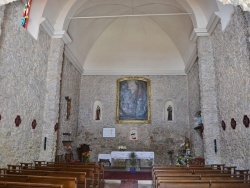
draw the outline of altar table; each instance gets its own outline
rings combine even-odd
[[[132,151],[112,151],[110,155],[111,155],[111,164],[113,167],[113,159],[122,159],[127,160],[125,159],[130,159],[130,157],[129,156]],[[135,153],[137,157],[137,159],[143,159],[152,160],[152,164],[154,164],[154,152],[148,151],[135,151]]]

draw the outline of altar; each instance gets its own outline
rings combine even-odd
[[[119,159],[128,160],[131,158],[129,156],[132,151],[112,151],[110,155],[111,159],[111,166],[113,166],[113,160]],[[154,152],[148,151],[135,151],[135,155],[136,154],[138,160],[140,160],[144,159],[152,161],[152,164],[154,164]]]

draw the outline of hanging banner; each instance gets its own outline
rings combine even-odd
[[[29,17],[31,6],[32,0],[28,0],[24,7],[24,10],[22,16],[21,24],[26,30],[28,26],[28,24]]]

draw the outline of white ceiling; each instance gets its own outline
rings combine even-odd
[[[197,36],[205,36],[209,35],[212,29],[219,20],[218,16],[216,16],[220,9],[216,0],[47,0],[42,16],[45,18],[47,25],[52,26],[54,31],[52,36],[59,33],[68,39],[65,53],[76,67],[85,74],[144,74],[184,74],[197,57],[196,50],[197,52],[196,42]],[[80,17],[92,17],[95,16],[114,16],[109,18],[91,18],[88,19]],[[135,16],[137,15],[154,15],[154,16]],[[155,16],[156,14],[165,14],[161,16]],[[39,2],[39,0],[34,0],[33,2]],[[180,13],[184,13],[184,15],[177,15]],[[125,15],[124,17],[119,17],[119,15]],[[133,15],[131,17],[126,15]]]

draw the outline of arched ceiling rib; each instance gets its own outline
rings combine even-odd
[[[169,13],[183,13],[184,11],[178,6],[170,5],[166,3],[151,3],[135,5],[132,7],[127,4],[103,4],[95,4],[87,5],[80,9],[79,10],[76,15],[80,17],[83,16],[103,15],[140,14],[160,14],[168,12]],[[81,46],[81,48],[75,48],[75,52],[80,55],[81,54],[80,58],[84,61],[88,54],[92,46],[95,42],[105,29],[115,21],[121,18],[111,18],[109,19],[86,19],[72,20],[70,24],[68,32],[69,32],[70,36],[75,36],[76,39],[82,38],[82,40],[73,40],[74,42],[68,45],[71,47],[76,46]],[[194,48],[194,45],[190,44],[189,37],[192,31],[192,24],[190,18],[186,15],[187,16],[157,17],[140,18],[143,19],[149,19],[157,25],[158,25],[159,29],[165,32],[165,33],[175,45],[176,51],[177,49],[186,60],[188,55],[187,45],[190,49]],[[79,28],[77,30],[73,29],[77,27]],[[145,36],[146,41],[148,36]],[[179,32],[177,36],[177,31]],[[167,54],[169,52],[164,52]]]
[[[196,44],[190,41],[190,37],[195,27],[196,28],[206,29],[209,18],[215,11],[218,11],[216,0],[125,0],[62,0],[60,4],[57,0],[49,0],[48,6],[52,9],[53,7],[60,6],[61,10],[49,14],[45,11],[54,26],[55,30],[63,30],[67,31],[73,42],[66,46],[85,70],[89,68],[94,69],[99,69],[106,66],[106,69],[111,69],[115,67],[122,67],[131,62],[137,62],[139,67],[148,67],[149,65],[145,65],[143,56],[151,60],[151,64],[149,68],[154,68],[157,63],[165,70],[173,70],[174,65],[180,71],[184,71],[196,49]],[[105,16],[113,15],[144,14],[171,14],[183,13],[191,13],[191,15],[159,16],[125,18],[81,19],[70,19],[74,17]],[[106,51],[112,54],[112,50],[113,42],[120,45],[115,49],[117,62],[114,66],[115,60],[110,54],[103,55],[101,50]],[[116,27],[120,26],[124,31],[135,32],[132,34],[123,32]],[[153,44],[158,44],[161,48],[156,47],[158,52],[154,50]],[[157,35],[161,36],[162,40],[158,40]],[[145,42],[151,40],[151,44]],[[138,52],[138,56],[133,55]],[[159,58],[155,58],[157,53]],[[134,44],[135,40],[139,43]],[[99,57],[101,53],[103,58]],[[123,64],[118,65],[121,61]],[[120,54],[119,58],[116,54]],[[104,46],[107,49],[103,50]],[[135,45],[129,45],[130,43]]]

